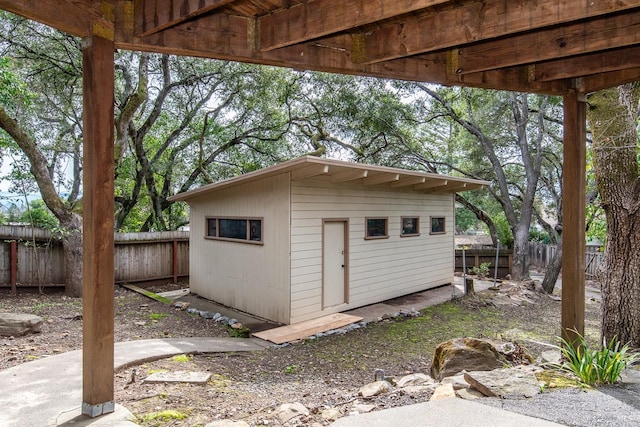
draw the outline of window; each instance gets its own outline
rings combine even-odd
[[[431,234],[443,234],[446,232],[445,225],[445,218],[443,217],[431,217]]]
[[[373,239],[388,238],[388,218],[366,218],[366,230],[365,239]]]
[[[251,243],[262,243],[262,219],[238,218],[217,218],[207,217],[207,231],[206,238],[224,240],[245,241]]]
[[[401,217],[401,237],[418,236],[419,234],[419,217]]]

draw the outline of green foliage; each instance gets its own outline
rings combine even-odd
[[[570,372],[577,376],[582,382],[588,385],[595,386],[606,384],[613,384],[618,381],[623,370],[629,365],[640,360],[640,353],[632,353],[628,345],[623,345],[614,337],[607,343],[606,339],[603,339],[602,348],[597,350],[590,350],[583,336],[574,331],[578,337],[578,343],[569,343],[564,338],[559,338],[562,345],[560,348],[565,361],[560,367],[561,370]]]
[[[183,354],[179,355],[173,356],[171,360],[175,362],[182,363],[186,363],[191,361],[191,357],[190,356],[185,354]]]
[[[455,221],[456,231],[464,233],[471,229],[477,229],[478,220],[473,212],[466,208],[463,207],[456,209]]]
[[[3,106],[12,112],[19,104],[28,106],[31,101],[33,96],[28,90],[24,82],[11,69],[11,63],[9,57],[4,56],[0,58],[0,106]]]
[[[36,200],[31,202],[28,209],[23,212],[18,219],[21,222],[30,224],[31,226],[46,229],[52,231],[59,230],[59,222],[57,219],[46,206],[42,200]]]
[[[529,240],[532,241],[537,242],[541,242],[547,244],[551,243],[550,242],[550,238],[548,233],[547,232],[538,230],[538,229],[533,228],[529,230]]]
[[[472,266],[474,267],[467,269],[469,270],[469,274],[473,274],[478,276],[479,278],[483,278],[488,276],[489,274],[489,266],[492,264],[489,262],[485,262],[480,264],[480,266]]]
[[[293,374],[297,373],[299,368],[298,366],[294,364],[295,365],[289,365],[285,367],[284,372],[287,374]]]
[[[188,418],[188,414],[181,412],[177,410],[162,410],[164,411],[154,412],[148,413],[141,416],[143,422],[147,423],[160,421],[165,422],[176,420],[180,420]]]
[[[497,229],[501,247],[509,248],[513,247],[514,238],[510,227],[503,213],[501,213],[493,217],[494,223]]]

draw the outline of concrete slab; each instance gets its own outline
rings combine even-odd
[[[456,426],[493,427],[497,426],[506,427],[549,427],[561,425],[552,422],[505,411],[478,403],[457,398],[438,400],[363,414],[345,417],[331,424],[332,427],[387,427],[392,426],[415,427],[441,427]]]

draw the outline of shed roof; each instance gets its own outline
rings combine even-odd
[[[438,174],[388,167],[363,164],[310,156],[303,156],[282,163],[185,192],[170,197],[169,201],[185,201],[212,191],[220,190],[280,174],[291,173],[291,180],[300,180],[323,176],[328,177],[332,183],[340,183],[352,181],[361,183],[362,186],[368,186],[385,184],[392,189],[411,189],[416,192],[427,193],[452,193],[478,189],[491,184],[487,181],[447,176]]]

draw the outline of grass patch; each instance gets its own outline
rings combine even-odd
[[[179,355],[173,356],[171,360],[175,362],[182,363],[189,362],[191,361],[191,357],[190,356],[185,354],[183,354]]]
[[[169,314],[163,313],[151,313],[149,316],[152,321],[156,322],[160,320],[169,316]]]
[[[144,423],[152,423],[152,425],[159,425],[157,422],[163,423],[175,420],[182,420],[188,418],[188,414],[177,410],[173,410],[170,409],[166,410],[144,414],[140,417]]]

